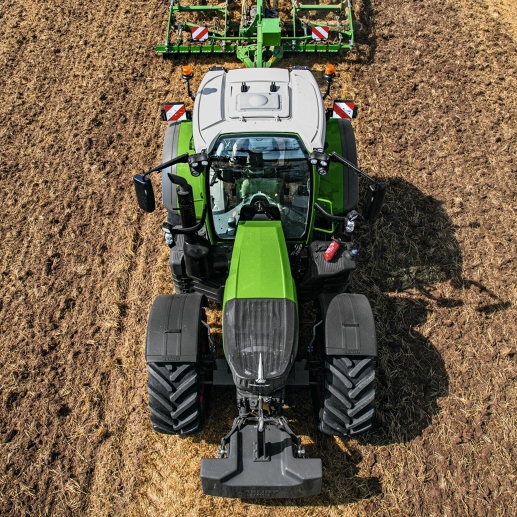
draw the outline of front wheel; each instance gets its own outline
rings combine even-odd
[[[210,352],[210,336],[205,314],[206,300],[204,296],[195,293],[191,294],[163,295],[156,297],[149,316],[146,345],[146,359],[148,367],[148,386],[150,419],[154,430],[159,433],[177,435],[185,435],[200,432],[204,419],[208,389],[212,369],[208,367]]]
[[[205,409],[203,387],[200,381],[197,363],[148,363],[148,379],[149,407],[151,423],[155,431],[164,434],[191,434],[200,431]]]
[[[374,413],[375,382],[374,357],[344,356],[326,356],[324,372],[325,376],[319,428],[324,434],[338,436],[346,436],[364,433],[371,428]]]

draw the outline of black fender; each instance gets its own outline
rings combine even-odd
[[[158,296],[153,303],[148,320],[146,344],[146,359],[147,363],[158,362],[165,362],[169,363],[178,362],[198,362],[203,333],[209,332],[208,328],[203,325],[204,309],[207,305],[206,297],[197,293],[189,293],[187,294],[165,295]]]
[[[321,295],[319,299],[321,307],[324,325],[325,355],[330,356],[344,356],[355,355],[377,357],[377,343],[374,316],[369,302],[365,295],[344,293],[335,295]]]
[[[168,173],[175,175],[177,164],[162,170],[162,201],[169,214],[168,219],[169,224],[179,225],[180,221],[178,213],[173,209],[178,207],[177,200],[176,185],[172,184],[168,177]],[[162,164],[170,160],[178,155],[178,145],[181,122],[170,122],[167,127],[164,139],[164,143],[162,155]]]

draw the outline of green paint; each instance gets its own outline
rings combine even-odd
[[[280,221],[239,221],[232,255],[229,275],[225,285],[224,302],[237,298],[286,298],[296,302],[296,293],[293,279],[291,273],[289,259],[285,239]]]
[[[280,45],[281,35],[280,18],[265,18],[262,22],[263,37],[264,45],[267,46],[276,46]]]
[[[192,177],[188,164],[178,164],[176,167],[176,174],[186,179],[193,189],[193,193],[195,205],[196,215],[199,219],[201,217],[205,200],[204,191],[205,193],[204,176],[203,174],[198,177]],[[178,144],[178,156],[185,153],[194,154],[195,151],[193,146],[192,121],[183,121],[181,123]]]
[[[343,191],[343,166],[336,162],[331,162],[328,173],[324,176],[320,178],[318,193],[318,198],[328,200],[331,204],[332,214],[339,214],[343,212],[343,202],[344,198]],[[335,151],[342,156],[341,138],[337,119],[331,118],[327,121],[326,130],[326,134],[325,141],[329,144],[326,152],[330,154]]]

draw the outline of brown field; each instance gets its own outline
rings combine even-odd
[[[383,217],[371,226],[363,225],[357,239],[363,254],[354,289],[369,296],[377,319],[379,340],[378,397],[374,430],[362,439],[344,440],[318,436],[307,389],[292,393],[287,415],[312,457],[323,457],[324,475],[322,496],[292,501],[232,500],[202,496],[198,472],[200,457],[214,457],[217,443],[235,416],[233,390],[216,391],[205,431],[187,440],[153,433],[147,413],[147,377],[143,353],[147,315],[155,295],[173,290],[160,228],[164,211],[144,216],[135,205],[131,176],[160,162],[164,126],[158,116],[162,101],[186,99],[179,66],[190,62],[196,69],[194,87],[211,64],[238,65],[209,58],[165,62],[152,50],[163,38],[168,2],[136,0],[132,2],[67,0],[56,2],[5,0],[0,7],[0,274],[0,515],[5,516],[278,516],[517,516],[517,302],[516,276],[517,244],[517,7],[509,0],[414,1],[362,0],[354,5],[360,22],[358,54],[333,59],[340,74],[332,96],[355,98],[361,108],[355,124],[360,167],[390,181]],[[284,61],[285,65],[307,64],[319,75],[326,61],[309,56]],[[220,336],[219,313],[213,307],[209,314],[216,339]]]

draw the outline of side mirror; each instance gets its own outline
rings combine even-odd
[[[155,211],[155,199],[154,192],[152,186],[151,180],[147,176],[139,175],[135,175],[133,178],[135,190],[136,195],[138,204],[141,209],[149,213]]]
[[[380,213],[387,188],[387,182],[376,182],[369,185],[364,199],[363,216],[366,221],[373,221],[377,219]]]

